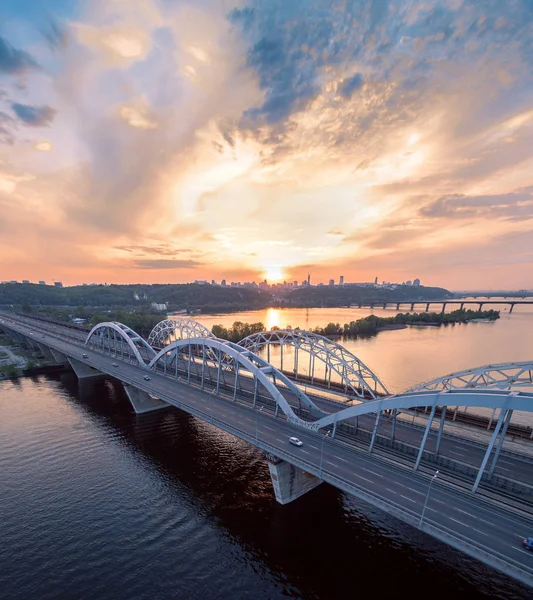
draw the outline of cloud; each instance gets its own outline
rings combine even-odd
[[[361,88],[363,84],[363,76],[359,73],[357,73],[351,77],[344,79],[340,84],[338,89],[340,94],[345,98],[351,98],[354,92]]]
[[[477,195],[453,194],[441,197],[419,209],[420,216],[432,218],[451,218],[456,219],[475,218],[504,218],[518,220],[533,219],[533,185],[510,193],[494,195]]]
[[[11,108],[22,122],[28,126],[35,127],[42,127],[49,126],[55,116],[57,111],[51,107],[47,106],[34,106],[16,103],[12,103]]]
[[[188,249],[177,249],[171,248],[165,245],[158,246],[138,245],[122,245],[120,246],[115,246],[116,249],[125,251],[131,253],[143,253],[151,254],[172,256],[180,253],[189,252],[192,250]]]
[[[178,260],[155,259],[151,260],[136,260],[133,265],[135,268],[146,269],[190,269],[203,266],[203,263],[193,260]]]
[[[14,129],[16,128],[16,124],[14,120],[8,115],[6,113],[0,112],[0,142],[5,144],[12,145],[14,142]]]
[[[20,74],[30,70],[34,70],[39,68],[38,63],[26,51],[17,49],[10,45],[6,39],[0,35],[0,73],[15,74]]]

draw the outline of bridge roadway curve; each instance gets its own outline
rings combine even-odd
[[[378,507],[417,527],[420,519],[429,484],[428,476],[411,470],[337,440],[304,430],[270,414],[253,410],[157,373],[152,374],[150,382],[145,381],[146,370],[136,365],[120,361],[96,351],[80,347],[76,342],[67,341],[44,334],[43,343],[50,347],[87,364],[117,379],[147,392],[207,422],[311,473],[334,486]],[[437,479],[432,486],[423,524],[419,529],[533,587],[533,554],[521,548],[521,539],[533,533],[533,519],[465,492]],[[287,440],[292,435],[297,435],[305,444],[301,447],[293,447]],[[11,327],[29,333],[26,327],[10,323]],[[89,358],[83,360],[82,353],[86,353]]]
[[[482,462],[487,446],[481,443],[446,433],[445,429],[438,455],[452,462],[465,465],[474,469],[478,469]],[[495,467],[494,473],[499,477],[516,481],[533,487],[533,470],[530,459],[526,457],[521,457],[502,449]],[[59,326],[34,319],[17,315],[15,321],[27,323],[30,327],[49,332],[56,335],[60,332],[64,335],[80,344],[84,344],[86,337],[84,332],[65,326]],[[420,446],[424,432],[424,428],[398,419],[395,431],[395,440],[417,448]],[[306,384],[308,394],[319,407],[327,412],[331,412],[344,409],[347,404],[326,399],[317,395],[309,394],[310,386]],[[364,415],[359,417],[358,428],[368,434],[373,431],[375,420],[375,415]],[[386,418],[382,418],[379,425],[378,436],[391,437],[392,421]],[[437,440],[437,430],[433,428],[428,437],[425,448],[429,452],[434,452]],[[216,369],[208,366],[205,370],[206,379],[216,380]],[[253,383],[251,379],[247,381],[243,377],[242,386],[248,385],[248,391],[253,395]],[[342,436],[346,442],[355,441],[353,434],[344,435],[340,430],[337,435]],[[287,398],[293,406],[297,406],[297,400],[284,389]],[[3,313],[2,317],[12,320],[12,315]],[[228,385],[233,389],[233,383],[230,379]],[[181,371],[181,376],[185,375],[185,371]],[[435,427],[439,421],[435,418]],[[232,377],[227,372],[225,376]],[[413,462],[415,457],[410,457]]]
[[[490,438],[488,434],[486,444],[463,438],[444,432],[439,450],[439,456],[445,458],[454,463],[459,463],[477,470],[481,464]],[[497,461],[494,473],[502,478],[515,480],[533,487],[533,469],[531,459],[507,452],[502,450]],[[424,427],[406,422],[398,418],[395,430],[395,440],[419,449],[424,433]],[[309,396],[319,408],[329,413],[340,410],[346,407],[345,403],[332,401],[309,393],[310,386],[306,388]],[[364,415],[359,417],[358,430],[363,430],[368,434],[372,433],[376,419],[376,415]],[[378,436],[391,438],[392,422],[391,418],[382,417],[379,424]],[[437,442],[438,429],[432,429],[425,446],[425,451],[434,452]],[[205,370],[205,378],[215,381],[217,376],[216,369],[208,366]],[[253,396],[253,383],[251,379],[248,381],[244,380],[242,386],[248,389],[249,394]],[[287,393],[287,398],[295,409],[298,404],[297,400]],[[347,432],[344,436],[346,443],[355,436]],[[227,386],[233,391],[233,382],[230,378]],[[343,436],[342,431],[338,430],[336,436]],[[434,419],[434,425],[438,428],[438,419]],[[180,375],[185,376],[187,371],[182,370]],[[479,433],[487,433],[482,429]],[[422,413],[420,417],[428,416]],[[416,457],[412,457],[413,462]]]

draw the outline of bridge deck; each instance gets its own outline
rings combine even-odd
[[[231,402],[229,398],[219,397],[158,373],[150,373],[151,381],[145,381],[146,370],[136,365],[120,361],[102,353],[82,347],[76,335],[69,341],[55,337],[33,325],[34,334],[41,335],[40,342],[69,356],[84,360],[87,364],[124,382],[152,394],[181,409],[304,469],[337,487],[400,518],[416,527],[419,522],[430,479],[426,473],[417,472],[337,439],[332,440],[290,424],[283,418],[276,418],[267,411],[253,411],[241,402]],[[521,548],[521,539],[533,531],[533,520],[530,516],[513,511],[496,502],[466,492],[437,479],[432,488],[422,530],[528,584],[533,586],[533,565],[531,554]],[[301,448],[291,446],[287,440],[292,434],[297,436],[305,443]],[[18,325],[11,323],[10,327],[29,335],[30,330],[23,324]],[[87,353],[88,359],[81,359],[81,353]],[[113,361],[120,365],[113,368]]]

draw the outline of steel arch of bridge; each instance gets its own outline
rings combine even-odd
[[[191,366],[194,362],[195,353],[200,358],[198,349],[201,349],[201,356],[202,382],[206,364],[211,363],[217,370],[217,394],[221,376],[224,371],[234,373],[234,396],[237,392],[238,378],[241,370],[247,371],[253,376],[254,386],[254,407],[259,383],[264,387],[276,405],[276,415],[279,408],[284,413],[289,421],[308,429],[317,430],[318,426],[314,423],[306,421],[297,416],[293,409],[276,384],[281,383],[290,392],[316,417],[324,414],[305,393],[280,371],[266,361],[249,350],[231,342],[221,340],[213,336],[209,338],[192,338],[175,341],[164,348],[153,358],[148,366],[152,370],[158,370],[158,366],[163,368],[165,375],[174,368],[177,377],[180,354],[188,356],[182,359],[188,366],[188,376],[190,380]]]
[[[404,393],[425,391],[482,388],[511,389],[518,387],[533,386],[533,361],[526,362],[504,363],[478,367],[457,372],[422,383],[409,389]]]
[[[387,389],[377,376],[358,358],[343,346],[326,337],[308,331],[296,329],[289,329],[285,330],[272,330],[250,335],[238,343],[243,347],[256,352],[266,346],[268,350],[270,345],[289,345],[295,348],[295,373],[297,377],[298,361],[298,349],[309,354],[310,368],[309,376],[314,380],[314,363],[316,359],[320,361],[326,365],[326,380],[329,372],[329,385],[331,385],[331,372],[337,373],[346,390],[352,390],[355,396],[361,399],[375,398],[389,395]],[[281,354],[281,368],[283,371],[283,354]]]
[[[124,341],[126,344],[126,350],[130,359],[131,357],[131,352],[139,365],[144,366],[151,361],[156,354],[153,348],[138,334],[134,330],[119,322],[104,322],[94,326],[87,336],[85,343],[86,346],[93,346],[104,351],[108,350],[117,357],[121,352],[121,357],[124,358]]]
[[[517,410],[528,412],[533,412],[533,393],[476,388],[468,390],[460,389],[455,390],[411,392],[392,396],[386,398],[374,400],[345,408],[338,412],[330,414],[314,422],[321,428],[331,425],[335,425],[343,421],[366,414],[397,410],[401,410],[420,407],[480,407],[492,409]]]
[[[164,320],[155,325],[148,337],[148,343],[153,346],[161,348],[178,339],[197,338],[204,338],[215,337],[209,329],[200,323],[190,318],[175,318]]]

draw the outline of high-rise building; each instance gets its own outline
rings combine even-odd
[[[39,280],[39,285],[46,285],[45,281],[43,280]]]
[[[342,286],[344,285],[344,276],[341,275],[339,279],[339,285]]]
[[[55,280],[54,285],[55,287],[62,288],[63,286],[62,282],[56,281]]]
[[[376,275],[374,283],[376,286],[378,283],[378,278]]]
[[[329,282],[329,286],[334,286],[335,282],[334,279],[330,279]]]
[[[221,280],[221,285],[222,287],[226,287],[226,280],[224,279]]]
[[[415,278],[413,282],[413,286],[420,286],[421,282],[420,284],[420,280],[419,278]]]
[[[310,282],[311,276],[309,272],[307,279],[307,285],[310,286]]]
[[[30,283],[29,280],[24,279],[23,281],[22,279],[22,283],[24,284],[28,284]]]
[[[296,288],[298,287],[298,282],[296,281],[293,282],[293,287]]]

